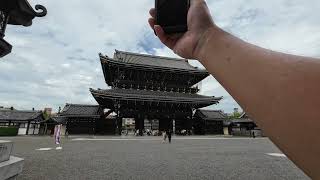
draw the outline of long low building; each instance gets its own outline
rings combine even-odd
[[[0,126],[3,127],[15,127],[19,128],[18,133],[18,135],[35,135],[39,134],[40,122],[44,120],[44,117],[42,111],[33,111],[35,110],[29,111],[16,110],[12,108],[10,109],[0,109]]]

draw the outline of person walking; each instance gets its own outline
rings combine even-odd
[[[61,150],[62,149],[61,144],[61,129],[62,125],[60,124],[58,125],[56,125],[54,130],[54,134],[55,144],[59,146],[55,148],[58,150]]]
[[[163,139],[162,143],[165,143],[167,136],[166,131],[163,131],[162,133]]]
[[[205,0],[190,0],[191,4],[188,13],[187,21],[188,27],[187,32],[180,34],[166,34],[160,25],[156,25],[156,12],[154,7],[150,11],[149,23],[152,29],[163,44],[172,49],[174,53],[184,58],[198,60],[230,94],[268,136],[290,159],[308,175],[313,179],[320,179],[319,163],[320,155],[320,142],[319,129],[320,125],[319,116],[320,98],[319,94],[320,90],[320,59],[318,58],[299,56],[277,52],[256,46],[242,40],[218,27],[213,20]],[[307,131],[301,131],[302,126]],[[301,40],[305,40],[303,36]]]

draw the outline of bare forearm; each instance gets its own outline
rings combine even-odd
[[[309,143],[317,134],[320,129],[320,123],[317,118],[320,105],[320,83],[315,83],[320,81],[320,65],[319,60],[303,57],[289,55],[275,52],[258,47],[245,42],[217,28],[212,28],[205,36],[198,52],[198,58],[208,70],[240,104],[247,112],[267,134],[271,139],[277,145],[298,165],[310,176],[320,178],[320,173],[316,174],[317,170],[316,160],[320,152],[320,144],[318,137],[314,143]]]

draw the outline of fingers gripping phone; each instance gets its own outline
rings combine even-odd
[[[187,31],[188,29],[187,22],[187,18],[188,12],[190,5],[190,0],[155,0],[156,18],[156,24],[161,26],[163,28],[164,32],[168,34],[177,33],[182,33]]]

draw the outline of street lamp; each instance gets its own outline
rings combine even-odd
[[[36,5],[35,8],[38,12],[33,9],[27,0],[0,0],[0,57],[3,57],[11,52],[12,46],[7,42],[3,39],[5,35],[5,32],[7,24],[14,25],[21,25],[26,27],[32,25],[32,20],[36,17],[42,17],[46,15],[47,11],[45,7],[41,5]]]

